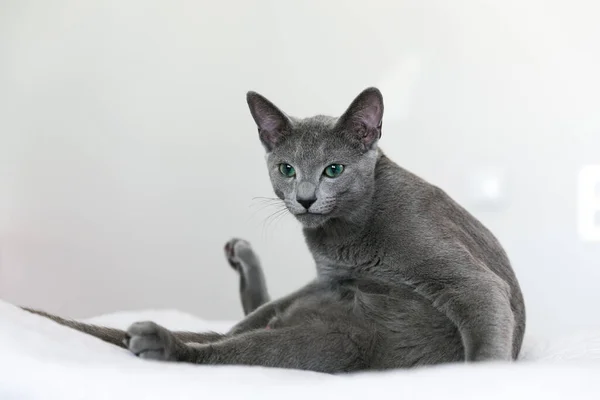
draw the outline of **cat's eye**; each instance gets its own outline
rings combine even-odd
[[[279,170],[282,175],[286,177],[291,178],[295,176],[296,172],[294,168],[290,164],[282,163],[283,164],[279,164]]]
[[[323,174],[328,177],[331,178],[335,178],[339,176],[344,170],[344,166],[341,164],[332,164],[328,166],[324,170]]]

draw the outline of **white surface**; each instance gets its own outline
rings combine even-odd
[[[233,235],[251,240],[263,260],[273,298],[290,292],[314,277],[313,263],[298,227],[288,215],[278,222],[264,223],[269,211],[254,196],[272,196],[260,144],[243,96],[247,90],[258,90],[293,115],[339,114],[366,85],[380,85],[387,102],[382,147],[396,161],[444,188],[487,223],[506,246],[522,284],[528,307],[528,331],[535,333],[600,327],[600,241],[583,243],[578,235],[577,182],[579,170],[587,164],[600,165],[600,3],[596,0],[399,0],[301,1],[2,0],[0,8],[0,298],[78,317],[125,309],[174,308],[213,318],[240,318],[236,279],[222,257],[222,244]],[[466,185],[479,170],[505,170],[503,184],[509,196],[499,209],[478,208]]]
[[[284,399],[373,399],[390,397],[406,399],[544,399],[596,399],[600,390],[600,331],[558,340],[539,340],[527,344],[526,360],[513,364],[489,365],[457,365],[409,371],[394,371],[382,373],[366,373],[348,376],[333,376],[309,372],[248,367],[215,367],[151,362],[138,359],[124,350],[0,302],[0,398],[4,400],[93,399],[194,399],[202,398]],[[90,319],[95,322],[123,328],[135,320],[152,319],[173,329],[208,330],[226,329],[230,323],[210,323],[176,311],[145,311],[134,313],[121,313]]]

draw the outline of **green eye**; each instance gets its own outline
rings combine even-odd
[[[323,174],[327,176],[327,177],[334,178],[338,177],[344,170],[344,165],[340,164],[332,164],[328,166],[324,170]]]
[[[279,164],[279,170],[282,175],[289,178],[294,177],[296,174],[295,168],[288,164],[282,163],[283,164]]]

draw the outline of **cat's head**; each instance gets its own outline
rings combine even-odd
[[[316,228],[332,218],[351,219],[364,208],[365,202],[371,198],[374,184],[374,172],[377,156],[377,143],[381,135],[382,120],[384,108],[382,95],[377,88],[368,88],[359,94],[340,118],[322,116],[300,119],[289,116],[260,94],[253,92],[247,93],[247,100],[252,116],[257,124],[260,139],[267,152],[267,162],[271,181],[276,195],[285,202],[286,208],[307,228]]]

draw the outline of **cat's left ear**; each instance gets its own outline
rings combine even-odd
[[[377,140],[381,137],[382,129],[382,121],[384,109],[383,97],[380,91],[376,87],[371,87],[366,89],[357,96],[343,115],[338,119],[337,126],[347,134],[351,140],[357,142],[361,147],[363,151],[371,150],[376,144]]]
[[[256,92],[251,91],[247,93],[247,102],[252,116],[257,126],[260,139],[267,152],[272,151],[275,146],[281,142],[284,137],[288,134],[291,126],[291,122],[288,116],[278,108],[270,101]]]

